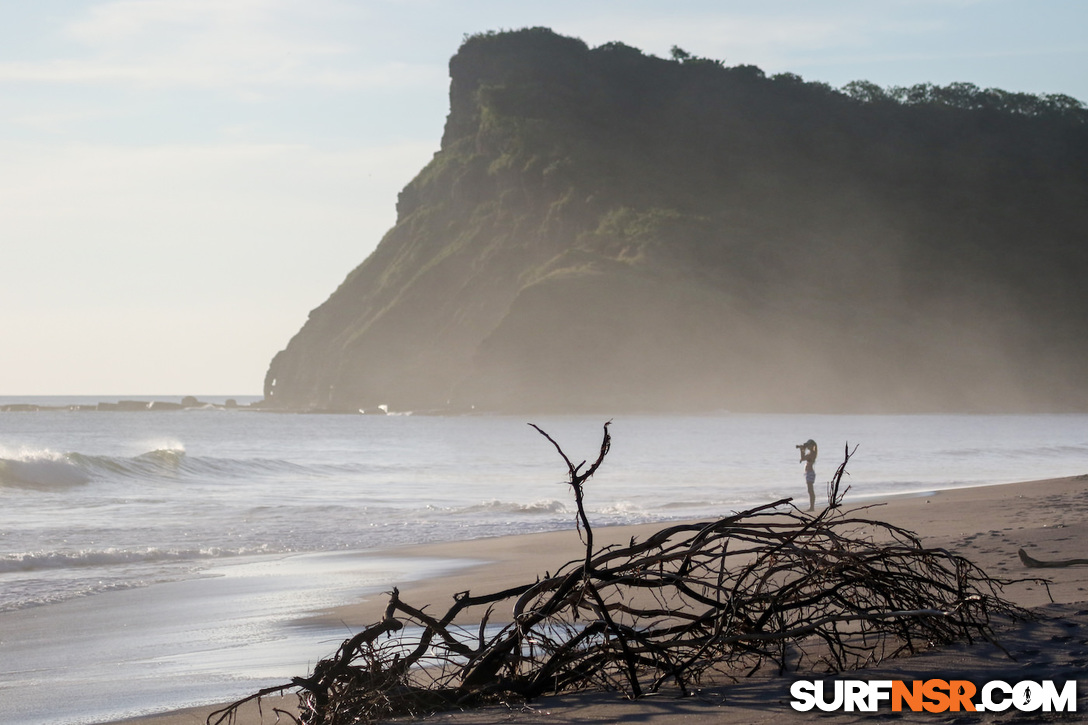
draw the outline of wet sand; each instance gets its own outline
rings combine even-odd
[[[1037,608],[1044,618],[1002,629],[999,642],[1017,659],[1012,660],[990,643],[954,647],[888,662],[864,671],[865,679],[902,679],[957,678],[984,681],[994,679],[1079,680],[1080,706],[1076,715],[1049,715],[1058,721],[1077,721],[1088,705],[1088,566],[1047,569],[1025,569],[1016,552],[1021,548],[1037,560],[1088,558],[1088,475],[1075,477],[952,490],[892,498],[867,509],[866,516],[916,531],[927,546],[947,548],[972,560],[992,575],[1011,579],[1042,576],[1050,580],[1049,588],[1031,582],[1009,585],[1004,596],[1023,606]],[[688,699],[666,694],[631,702],[614,693],[595,693],[545,698],[521,708],[492,707],[461,713],[443,713],[427,718],[425,722],[480,725],[491,723],[566,723],[584,725],[631,721],[647,724],[760,723],[813,720],[836,723],[882,721],[881,713],[796,713],[789,707],[789,686],[797,676],[791,675],[707,686]],[[417,606],[429,603],[439,612],[449,605],[453,593],[468,590],[480,593],[508,588],[583,555],[583,548],[576,531],[567,531],[403,548],[386,553],[390,556],[469,559],[484,563],[399,587],[402,599]],[[317,619],[359,629],[380,619],[387,597],[378,595],[323,614]],[[1011,710],[1003,714],[925,713],[895,713],[895,721],[936,723],[1028,721]],[[212,706],[125,721],[131,725],[192,725],[203,723]],[[594,529],[598,546],[642,539],[662,526],[651,525]],[[265,725],[276,722],[275,701],[265,699],[262,718],[253,707],[243,711],[237,725]],[[1043,722],[1043,713],[1035,713],[1030,722]],[[289,695],[281,704],[290,708],[295,698]]]

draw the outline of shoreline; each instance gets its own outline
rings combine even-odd
[[[1030,582],[1010,584],[1003,595],[1026,608],[1049,607],[1070,624],[1083,613],[1088,637],[1088,613],[1081,607],[1054,608],[1049,597],[1060,606],[1088,601],[1088,567],[1026,569],[1016,553],[1021,548],[1040,560],[1088,557],[1088,474],[1062,478],[958,488],[852,503],[847,495],[844,510],[864,509],[864,516],[897,525],[917,533],[928,547],[948,548],[976,563],[992,576],[1009,579],[1044,577],[1052,581],[1049,589]],[[424,580],[410,581],[399,586],[401,599],[418,607],[429,605],[441,612],[456,592],[471,590],[478,594],[520,584],[584,555],[584,547],[574,529],[435,544],[408,545],[381,551],[382,556],[476,561],[468,567],[450,569]],[[584,707],[592,712],[583,722],[611,722],[633,716],[653,723],[658,709],[662,718],[679,717],[690,723],[771,721],[784,715],[798,717],[785,703],[759,707],[758,697],[735,713],[716,699],[674,701],[666,708],[664,697],[634,702],[623,701],[614,693],[587,693],[547,698],[549,712]],[[388,598],[385,592],[302,619],[301,623],[337,624],[356,631],[381,619]],[[429,718],[443,722],[552,722],[539,708],[512,711],[484,708],[487,712],[446,713]],[[596,548],[645,537],[672,523],[594,527]],[[196,725],[221,704],[119,721],[134,725]],[[967,675],[993,667],[992,655],[964,654],[955,647],[959,671]],[[929,653],[889,663],[901,669],[924,662]],[[254,708],[236,721],[237,725],[262,724]],[[275,721],[272,701],[265,699],[263,724]],[[735,697],[734,686],[710,688]],[[1039,673],[1046,676],[1048,664],[1042,663]],[[845,717],[820,713],[821,719]],[[286,704],[294,703],[294,695],[286,696]]]

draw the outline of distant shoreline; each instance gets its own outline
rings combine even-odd
[[[316,415],[443,416],[502,415],[542,416],[556,415],[602,416],[605,420],[617,415],[673,416],[678,415],[859,415],[954,416],[1085,415],[1088,411],[1074,410],[921,410],[890,411],[884,410],[836,410],[832,411],[696,409],[687,410],[621,409],[605,411],[583,410],[520,410],[461,408],[453,407],[419,410],[398,410],[385,405],[354,408],[332,408],[320,407],[296,408],[277,405],[258,395],[231,395],[182,396],[174,395],[109,396],[58,395],[54,396],[32,395],[28,396],[0,396],[0,413],[69,412],[156,412],[190,410],[232,410],[271,413]]]
[[[0,412],[86,411],[135,412],[178,410],[222,409],[261,410],[262,396],[244,395],[223,396],[219,395],[197,396],[188,395],[96,396],[75,396],[58,395],[54,396],[0,396]]]

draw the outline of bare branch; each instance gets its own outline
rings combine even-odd
[[[487,595],[455,594],[448,610],[439,618],[401,601],[395,588],[382,620],[346,641],[331,658],[319,662],[311,675],[258,693],[208,717],[209,725],[229,723],[240,705],[268,694],[294,688],[299,695],[299,722],[305,725],[343,725],[573,690],[616,688],[635,698],[672,681],[683,691],[707,675],[736,677],[768,666],[777,670],[839,671],[942,644],[979,639],[993,641],[992,618],[997,615],[1026,618],[1030,615],[1001,596],[1002,588],[1012,581],[992,578],[967,559],[943,549],[926,548],[915,533],[865,516],[872,506],[843,510],[841,482],[854,449],[846,447],[843,460],[829,485],[829,508],[813,517],[788,506],[789,498],[712,521],[667,526],[643,541],[596,551],[584,505],[584,482],[599,469],[611,447],[607,422],[599,456],[583,473],[547,433],[534,425],[566,462],[586,547],[586,555],[531,583]],[[486,626],[499,604],[510,608],[512,622],[497,629]]]

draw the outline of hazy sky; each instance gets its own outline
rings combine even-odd
[[[467,33],[545,25],[595,46],[615,39],[665,58],[674,44],[698,55],[840,85],[863,78],[884,86],[961,81],[1033,93],[1062,92],[1088,102],[1088,1],[1010,0],[659,1],[221,0],[0,0],[0,395],[63,394],[259,394],[269,361],[394,223],[396,194],[437,151],[447,107],[447,62]]]

